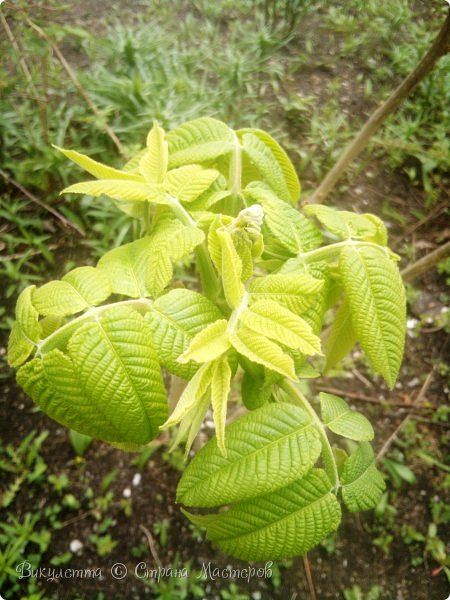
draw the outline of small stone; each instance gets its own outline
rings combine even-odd
[[[132,480],[132,485],[135,487],[139,486],[142,478],[140,473],[135,473]]]
[[[131,489],[128,487],[123,490],[123,497],[128,498],[132,497],[131,496]]]
[[[77,554],[75,553],[80,553],[83,547],[83,545],[81,541],[77,539],[75,539],[71,541],[69,547],[71,552]]]

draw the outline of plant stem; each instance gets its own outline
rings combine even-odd
[[[349,246],[356,247],[371,247],[383,250],[387,253],[388,252],[387,248],[371,242],[358,241],[354,240],[347,240],[345,241],[339,242],[325,246],[306,252],[298,254],[298,258],[304,263],[307,264],[332,258],[339,255],[341,249]]]
[[[202,287],[204,294],[212,300],[216,301],[219,291],[218,279],[208,252],[206,240],[196,247],[195,251]],[[192,218],[188,212],[182,205],[176,197],[171,198],[170,206],[176,217],[185,225],[193,227],[197,227],[197,223]]]
[[[145,311],[149,309],[153,306],[153,301],[147,298],[140,298],[136,299],[131,299],[91,308],[79,316],[60,327],[46,338],[40,341],[37,345],[37,351],[40,355],[46,347],[50,346],[47,350],[52,350],[51,342],[61,334],[65,332],[66,335],[70,335],[71,329],[90,319],[95,318],[104,311],[117,306],[129,306],[137,308],[141,308]]]
[[[293,402],[307,412],[316,426],[318,432],[322,443],[322,452],[325,465],[325,469],[336,493],[339,486],[339,476],[337,466],[331,446],[324,426],[321,420],[309,402],[301,392],[298,386],[288,379],[283,379],[278,384],[281,389],[285,391]]]
[[[329,172],[323,181],[308,201],[308,203],[319,203],[323,202],[351,162],[359,155],[366,146],[372,135],[376,132],[386,119],[407,97],[427,74],[431,71],[438,60],[449,51],[450,23],[450,8],[446,19],[434,41],[422,59],[414,69],[395,90],[391,95],[372,115],[350,144],[344,151],[337,162]]]

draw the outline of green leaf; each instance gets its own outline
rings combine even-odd
[[[261,376],[257,377],[245,371],[242,378],[241,391],[242,402],[248,410],[254,410],[265,405],[272,395],[271,385],[266,385],[263,368],[259,367],[261,370]],[[258,365],[251,365],[254,368]]]
[[[236,351],[253,361],[279,373],[295,381],[296,379],[295,369],[293,360],[288,354],[284,353],[278,345],[265,337],[256,333],[244,326],[240,326],[236,334],[230,334],[230,340]]]
[[[201,196],[207,190],[208,190],[219,176],[219,171],[212,169],[206,169],[198,165],[186,165],[169,171],[164,182],[164,186],[170,195],[174,196],[182,203],[191,203]]]
[[[326,364],[325,371],[333,367],[348,354],[356,342],[356,337],[352,326],[350,309],[347,300],[345,299],[337,310],[332,323],[331,330],[326,346]]]
[[[374,435],[374,431],[372,426],[366,417],[360,413],[349,408],[346,402],[342,399],[334,395],[320,392],[321,413],[324,424],[332,431],[337,434],[356,441],[369,441],[373,439]]]
[[[8,343],[8,348],[7,352],[9,366],[17,367],[27,360],[35,347],[35,343],[40,339],[40,328],[38,320],[39,316],[38,312],[32,302],[32,295],[36,286],[29,286],[21,292],[18,298],[16,306],[16,320],[12,328]]]
[[[242,137],[245,133],[250,133],[258,138],[270,151],[274,161],[278,165],[281,170],[286,187],[289,193],[289,199],[292,204],[296,205],[299,199],[301,190],[298,178],[294,168],[289,158],[286,153],[276,141],[267,133],[258,129],[241,129],[236,132],[238,137]]]
[[[385,488],[385,483],[382,474],[377,469],[375,465],[375,459],[372,447],[369,443],[363,442],[359,447],[345,462],[341,477],[342,491],[342,497],[349,510],[353,512],[368,510],[375,507],[378,503]]]
[[[311,327],[308,323],[285,307],[271,300],[266,299],[255,302],[251,305],[251,309],[244,310],[240,315],[240,320],[250,329],[257,333],[265,336],[294,349],[299,349],[304,355],[321,354],[320,340],[312,331]]]
[[[204,239],[204,233],[199,229],[193,226],[188,226],[182,225],[180,221],[168,218],[160,220],[151,234],[151,242],[150,251],[148,257],[148,266],[146,280],[146,286],[150,293],[154,296],[158,295],[170,282],[173,276],[173,270],[172,263],[189,255]]]
[[[106,253],[98,262],[97,268],[103,275],[109,279],[111,289],[113,293],[125,295],[132,298],[147,297],[151,295],[146,285],[146,281],[149,259],[153,246],[151,236],[147,236],[114,249]]]
[[[331,492],[331,484],[323,470],[313,469],[303,479],[299,479],[282,488],[254,499],[248,500],[233,506],[228,511],[212,515],[194,515],[182,510],[193,523],[200,527],[206,527],[208,538],[218,546],[221,551],[244,560],[274,560],[306,553],[338,527],[341,517],[341,510],[336,498]]]
[[[106,195],[119,201],[132,202],[141,202],[148,201],[160,204],[170,204],[160,185],[136,181],[122,181],[115,179],[104,179],[97,181],[83,182],[69,186],[59,194],[72,193],[84,194],[96,197]]]
[[[286,181],[284,172],[280,164],[277,160],[270,146],[266,145],[262,139],[252,133],[245,133],[241,136],[243,149],[253,163],[261,174],[264,180],[271,188],[279,198],[286,202],[293,202],[296,204],[299,198],[299,193],[296,197],[292,198],[290,190]],[[286,155],[285,159],[289,162]]]
[[[406,305],[404,287],[397,266],[386,255],[385,250],[374,247],[365,247],[359,248],[349,247],[343,249],[340,256],[339,269],[350,308],[353,328],[357,338],[375,370],[383,376],[391,389],[395,385],[403,354],[406,320]]]
[[[165,133],[155,120],[152,128],[149,132],[147,138],[147,149],[143,154],[139,161],[139,171],[148,183],[161,184],[164,180],[168,166],[168,144],[165,140]]]
[[[211,439],[197,454],[185,470],[177,488],[177,501],[190,506],[202,506],[211,507],[255,497],[283,486],[301,477],[309,471],[320,455],[321,445],[318,434],[309,416],[301,409],[293,404],[283,403],[266,405],[247,414],[228,425],[226,429],[227,443],[227,457],[222,454],[217,438]]]
[[[248,185],[243,194],[249,204],[257,203],[262,205],[264,210],[264,217],[263,232],[265,244],[277,247],[294,255],[311,250],[319,246],[323,240],[316,226],[293,207],[280,200],[269,190],[258,187],[258,183]]]
[[[60,281],[52,281],[36,289],[33,293],[33,303],[41,315],[65,316],[75,314],[92,306],[97,306],[107,299],[112,293],[110,282],[101,270],[89,266],[85,266],[74,269],[68,273]]]
[[[78,328],[69,341],[67,355],[56,349],[43,356],[43,360],[35,359],[18,371],[17,377],[20,384],[45,413],[58,422],[81,433],[110,442],[143,444],[155,437],[159,426],[167,416],[167,405],[164,385],[152,341],[151,330],[141,315],[126,306],[109,308],[95,319]]]
[[[167,420],[159,429],[167,429],[181,421],[189,413],[195,408],[197,409],[201,403],[210,386],[214,368],[214,363],[209,362],[203,364],[194,375],[183,392],[174,410]]]
[[[68,150],[54,146],[58,150],[68,158],[89,173],[98,179],[122,180],[127,181],[143,181],[140,175],[119,170],[108,166],[94,160],[87,156],[72,150]]]
[[[208,325],[193,338],[185,352],[177,359],[182,364],[193,360],[200,363],[214,360],[228,350],[231,346],[227,330],[228,322],[224,319],[220,319]]]
[[[250,297],[250,307],[254,301],[265,300],[272,300],[283,305],[295,314],[302,314],[315,300],[317,294],[323,286],[323,280],[316,279],[308,275],[274,274],[256,278],[252,280],[249,287]]]
[[[194,163],[199,163],[212,160],[230,152],[233,145],[234,137],[232,130],[225,124],[209,117],[204,117],[183,124],[168,133],[166,137],[169,145],[169,164],[171,168]]]
[[[223,358],[215,363],[211,381],[211,403],[213,411],[213,416],[216,434],[217,445],[221,453],[227,457],[227,451],[225,445],[225,423],[227,411],[227,404],[232,374],[231,369],[226,358]]]
[[[352,239],[373,240],[377,235],[379,230],[379,226],[374,215],[358,214],[347,211],[339,211],[333,208],[327,206],[316,204],[304,206],[304,212],[308,215],[314,216],[331,232],[344,239],[354,238]]]
[[[185,289],[174,289],[156,300],[152,310],[145,317],[152,329],[155,348],[161,364],[170,372],[185,379],[190,379],[199,367],[198,363],[191,361],[185,364],[180,364],[176,359],[186,351],[194,336],[201,331],[208,325],[222,317],[221,313],[211,301],[202,295]]]
[[[233,243],[230,233],[224,229],[218,229],[216,232],[219,240],[221,252],[221,268],[220,272],[222,280],[226,301],[231,308],[238,308],[245,293],[245,289],[241,280],[242,272],[242,262]]]

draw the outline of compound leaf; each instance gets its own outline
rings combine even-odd
[[[177,488],[177,500],[187,505],[211,507],[255,497],[281,487],[292,481],[301,477],[309,471],[320,455],[321,445],[318,434],[308,415],[297,406],[286,403],[268,404],[245,415],[227,426],[227,457],[222,454],[217,437],[210,440],[197,454],[185,470]]]
[[[112,292],[110,282],[102,271],[90,266],[83,266],[75,269],[66,274],[61,280],[49,282],[33,291],[33,303],[41,315],[67,316],[75,314],[90,307],[99,305],[110,296]]]
[[[182,203],[191,203],[201,196],[207,190],[208,190],[219,176],[219,171],[212,169],[206,169],[198,165],[187,165],[169,171],[165,180],[164,185],[169,194],[175,197]]]
[[[105,195],[120,201],[131,202],[140,202],[149,201],[161,204],[168,204],[169,202],[160,185],[137,181],[123,181],[115,179],[104,179],[97,181],[93,181],[83,182],[69,186],[62,191],[61,194],[68,193],[73,193],[84,194],[96,197]]]
[[[53,146],[73,162],[98,179],[105,179],[143,182],[143,180],[140,175],[119,170],[100,163],[87,156],[72,150],[65,149]]]
[[[266,276],[256,278],[252,280],[249,287],[250,297],[250,307],[254,301],[265,300],[272,300],[283,305],[294,313],[300,314],[306,310],[315,300],[317,294],[323,286],[323,280],[316,279],[308,275],[275,274],[271,274]]]
[[[221,272],[222,280],[226,301],[231,308],[237,308],[239,305],[245,293],[245,289],[241,280],[242,272],[242,262],[235,247],[230,233],[222,228],[216,231],[220,245],[221,255]]]
[[[321,413],[324,424],[332,431],[337,434],[356,441],[369,441],[373,439],[374,435],[374,431],[372,426],[366,417],[360,413],[351,409],[344,400],[332,394],[320,392]]]
[[[342,491],[342,497],[349,510],[353,512],[369,510],[377,505],[385,488],[385,484],[383,476],[378,470],[375,465],[375,459],[372,447],[368,442],[364,442],[359,447],[346,461],[343,468],[341,477]]]
[[[158,184],[162,183],[166,174],[168,166],[168,145],[165,136],[164,130],[155,121],[152,128],[149,132],[147,138],[147,150],[144,152],[139,161],[139,170],[143,177],[150,183]]]
[[[193,360],[200,363],[214,360],[228,350],[231,346],[227,330],[228,322],[224,319],[220,319],[208,325],[203,329],[197,333],[190,343],[185,352],[178,358],[178,362],[185,363]]]
[[[204,296],[195,292],[184,289],[174,289],[157,299],[153,306],[153,310],[147,313],[146,317],[152,330],[155,348],[161,364],[170,372],[185,379],[189,379],[195,373],[199,366],[197,362],[191,361],[181,365],[176,359],[186,351],[194,336],[201,331],[208,325],[222,317],[221,313],[211,301]]]
[[[244,326],[240,326],[237,332],[230,335],[230,340],[236,351],[253,361],[279,373],[295,381],[296,381],[295,366],[292,358],[287,354],[274,342]]]
[[[227,404],[232,374],[227,358],[223,358],[215,362],[214,368],[211,381],[211,403],[213,411],[213,416],[216,434],[217,445],[221,453],[225,456],[228,454],[225,446],[225,423],[227,411]]]
[[[271,152],[273,162],[278,164],[278,165],[281,170],[286,187],[289,193],[289,201],[296,206],[300,195],[300,183],[294,168],[289,158],[286,153],[278,143],[267,133],[258,129],[241,129],[236,132],[239,137],[247,133],[249,133],[258,138]]]
[[[352,326],[351,315],[347,300],[345,299],[337,310],[332,323],[331,330],[326,346],[326,365],[325,369],[327,370],[333,367],[348,354],[356,342],[356,337]]]
[[[8,362],[10,366],[17,367],[27,360],[35,347],[35,343],[40,339],[40,328],[38,320],[39,316],[38,312],[32,301],[32,296],[36,286],[29,286],[21,292],[18,298],[16,306],[16,320],[12,328],[8,343]]]
[[[293,349],[299,349],[304,355],[321,354],[320,339],[312,331],[311,327],[308,323],[285,307],[272,300],[266,299],[254,302],[249,309],[244,310],[240,315],[240,320],[249,328],[259,334],[263,335],[287,346]]]
[[[285,487],[264,495],[234,505],[228,511],[212,515],[195,515],[183,511],[193,523],[200,527],[206,527],[208,538],[217,545],[223,552],[244,560],[274,560],[304,554],[316,545],[338,527],[341,517],[340,505],[331,491],[330,481],[323,470],[313,469],[302,479],[298,479]]]
[[[404,287],[397,266],[386,255],[385,250],[374,247],[364,247],[360,248],[348,247],[342,250],[339,263],[339,269],[350,308],[353,328],[357,338],[375,370],[383,376],[391,389],[396,381],[403,354],[405,332],[406,306]]]
[[[212,160],[230,152],[233,145],[234,135],[231,129],[225,124],[215,119],[208,117],[203,117],[183,124],[168,133],[166,137],[169,145],[169,166],[172,168],[192,163],[197,163]]]

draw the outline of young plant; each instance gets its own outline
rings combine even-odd
[[[313,205],[297,211],[300,186],[291,162],[275,140],[258,129],[231,130],[226,124],[208,117],[185,123],[166,134],[156,122],[148,135],[146,147],[120,170],[106,166],[72,150],[60,150],[97,179],[70,186],[63,192],[111,197],[118,208],[141,222],[142,238],[107,252],[94,267],[78,267],[57,281],[26,288],[19,298],[8,350],[10,364],[17,369],[17,381],[46,414],[67,427],[125,449],[137,450],[148,443],[163,429],[178,427],[173,446],[184,443],[186,458],[211,404],[216,434],[189,463],[178,484],[177,501],[189,507],[228,508],[202,515],[182,510],[196,526],[205,527],[209,538],[225,552],[243,559],[263,561],[306,553],[339,526],[342,501],[351,512],[374,508],[384,489],[384,479],[376,467],[370,442],[375,434],[369,421],[337,396],[321,393],[319,411],[301,392],[299,380],[317,376],[323,357],[320,335],[326,312],[338,305],[325,350],[326,369],[337,363],[358,341],[372,366],[393,388],[402,359],[405,325],[405,295],[394,254],[388,249],[386,229],[378,217]],[[242,400],[249,412],[226,426],[228,396],[233,377],[240,381]],[[188,382],[170,416],[161,369]],[[195,253],[199,286],[177,269],[178,262]],[[329,440],[329,433],[358,442],[350,455]]]

